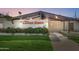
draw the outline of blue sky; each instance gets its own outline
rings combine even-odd
[[[79,17],[79,9],[77,8],[49,8],[51,9],[47,8],[46,9],[42,9],[40,10],[47,11],[48,12],[57,14],[65,16],[74,17],[75,15],[75,10],[76,12],[77,17]]]
[[[79,17],[79,8],[0,8],[0,13],[5,13],[3,14],[9,13],[9,15],[14,16],[18,16],[19,15],[18,12],[19,11],[23,12],[22,13],[22,14],[26,14],[38,11],[44,11],[56,14],[70,17],[74,17],[75,15],[75,9],[76,11],[77,17]]]

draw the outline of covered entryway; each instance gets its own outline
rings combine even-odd
[[[61,31],[63,30],[63,21],[49,21],[49,30],[50,32]]]
[[[69,31],[74,31],[74,23],[69,23]]]

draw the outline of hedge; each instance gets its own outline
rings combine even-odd
[[[44,33],[42,34],[48,33],[48,29],[46,28],[30,28],[32,27],[24,29],[16,28],[12,28],[0,29],[0,32],[5,33]]]

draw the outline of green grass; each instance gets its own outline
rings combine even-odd
[[[69,38],[70,39],[76,42],[77,43],[79,43],[79,34],[75,33],[71,33],[73,32],[69,33],[65,32],[66,33],[61,33],[63,34]]]
[[[74,41],[78,43],[79,43],[79,35],[71,34],[67,36],[69,37],[69,38]]]
[[[51,44],[49,37],[46,35],[41,36],[37,35],[32,35],[30,36],[0,36],[0,50],[5,51],[3,50],[8,51],[6,50],[11,51],[49,51],[53,50]],[[8,49],[7,50],[7,48],[8,48]]]

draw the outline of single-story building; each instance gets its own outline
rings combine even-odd
[[[39,12],[36,12],[28,14],[21,15],[17,16],[10,20],[8,20],[2,16],[0,14],[0,28],[9,28],[7,27],[15,28],[19,28],[23,29],[31,27],[33,28],[40,27],[44,27],[48,28],[48,30],[52,32],[53,31],[79,31],[79,19],[77,19],[70,17],[63,16],[50,13],[42,11],[37,11]]]

